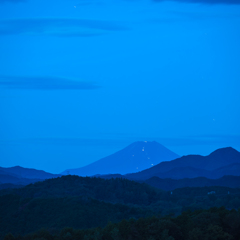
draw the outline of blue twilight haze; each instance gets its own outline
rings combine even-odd
[[[177,0],[173,1],[151,0],[137,0],[133,1],[117,0],[64,0],[58,1],[34,0],[0,0],[0,167],[20,166],[40,169],[54,173],[59,173],[67,169],[78,168],[98,160],[123,148],[136,141],[157,141],[178,155],[197,154],[206,155],[218,148],[230,146],[240,151],[240,93],[240,0]]]

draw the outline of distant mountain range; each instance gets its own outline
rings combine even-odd
[[[37,182],[38,181],[42,181],[42,179],[33,179],[21,178],[13,176],[6,174],[0,174],[0,184],[5,184],[7,183],[17,185],[27,185],[31,183]]]
[[[69,173],[75,175],[80,175],[84,176],[88,175],[107,179],[116,178],[124,178],[137,181],[144,182],[155,187],[167,190],[183,187],[197,187],[219,185],[217,186],[240,187],[239,178],[233,176],[240,176],[240,152],[230,147],[218,149],[207,156],[191,155],[180,157],[156,142],[135,142],[122,150],[87,166],[77,169],[67,170],[63,173]],[[51,178],[61,177],[61,174],[52,174],[41,170],[31,169],[15,166],[17,167],[5,168],[0,167],[0,188],[17,187]],[[143,168],[147,168],[141,171],[133,173],[129,173]],[[177,157],[174,161],[169,159]],[[105,174],[107,173],[115,173],[113,174]],[[122,174],[127,172],[128,174]]]
[[[62,175],[58,174],[54,174],[48,173],[42,170],[31,169],[29,168],[24,168],[19,166],[15,166],[15,167],[6,168],[0,167],[0,184],[11,183],[11,184],[20,185],[25,185],[39,181],[45,180],[46,179],[59,177]]]
[[[11,189],[20,188],[24,187],[24,185],[20,185],[8,183],[4,183],[6,184],[0,184],[0,190],[7,189]]]
[[[130,179],[135,180],[145,180],[153,177],[166,178],[179,179],[188,178],[205,177],[213,179],[219,178],[225,175],[231,175],[240,176],[240,152],[230,147],[218,149],[207,156],[193,155],[189,155],[167,162],[163,162],[151,168],[142,171],[137,173],[128,174],[123,177]]]
[[[144,181],[146,183],[154,187],[164,190],[168,191],[173,190],[178,188],[193,187],[203,187],[218,186],[234,188],[240,188],[240,176],[224,176],[224,177],[217,179],[210,179],[203,177],[194,178],[188,179],[190,178],[178,179],[171,179],[169,178],[165,179],[161,179],[157,177],[153,177]]]
[[[75,169],[68,169],[61,174],[72,174],[82,176],[92,176],[98,174],[122,174],[133,173],[138,172],[151,167],[164,161],[170,161],[174,159],[179,158],[180,156],[171,151],[162,145],[154,141],[152,142],[144,141],[146,142],[134,142],[134,143],[119,151],[111,155],[101,159],[95,162],[83,167]]]
[[[62,175],[59,174],[53,174],[46,172],[42,170],[38,170],[30,168],[24,168],[19,166],[15,166],[15,167],[6,168],[0,167],[0,174],[7,174],[16,177],[20,178],[37,179],[47,179],[57,177]]]

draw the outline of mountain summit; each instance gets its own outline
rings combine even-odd
[[[142,171],[137,173],[127,175],[127,178],[132,179],[144,180],[152,177],[167,178],[177,179],[186,178],[204,177],[213,178],[217,178],[221,177],[225,175],[240,175],[238,169],[240,169],[240,152],[230,147],[225,148],[221,148],[216,150],[207,156],[195,155],[187,155],[169,162],[164,162],[160,163],[153,167]]]
[[[140,142],[135,142],[123,149],[113,154],[88,165],[77,169],[70,169],[63,172],[62,174],[73,174],[81,176],[90,176],[98,174],[119,174],[134,173],[151,167],[164,161],[170,161],[174,159],[179,158],[179,156],[162,145],[154,141],[153,142],[145,141],[138,141]]]

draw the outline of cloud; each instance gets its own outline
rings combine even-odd
[[[195,3],[210,4],[210,5],[215,4],[225,4],[229,5],[236,4],[234,5],[239,4],[240,4],[240,0],[170,0],[173,1],[177,2],[190,3]],[[168,0],[152,0],[156,2],[161,2],[166,1]]]
[[[0,20],[0,35],[20,35],[24,34],[31,35],[37,35],[64,36],[75,36],[79,37],[92,36],[98,35],[105,34],[112,31],[121,31],[129,29],[118,23],[110,21],[88,20],[84,19],[58,18],[32,18],[30,19],[16,19]]]
[[[0,76],[0,88],[17,89],[24,89],[28,90],[32,89],[41,90],[90,90],[99,88],[101,86],[95,85],[97,84],[87,82],[79,81],[75,81],[70,79],[53,77],[22,77],[4,76]]]

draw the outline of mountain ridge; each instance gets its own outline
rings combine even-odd
[[[121,150],[116,152],[117,153],[112,154],[86,166],[80,168],[72,169],[65,170],[62,174],[75,174],[81,176],[92,176],[98,174],[124,174],[128,173],[137,172],[155,165],[163,161],[170,161],[180,156],[155,141],[151,142],[147,141],[139,141],[131,144]]]
[[[199,169],[199,171],[208,171],[212,172],[217,171],[217,169],[226,167],[232,164],[240,164],[240,154],[237,150],[230,147],[222,148],[218,149],[206,156],[196,155],[190,155],[184,156],[168,162],[162,162],[148,169],[138,172],[139,173],[126,174],[126,178],[134,180],[135,179],[141,180],[148,179],[154,176],[157,176],[161,178],[161,174],[166,176],[166,172],[171,171],[178,168],[190,168]],[[184,178],[184,176],[180,176],[180,178]],[[226,175],[223,170],[223,175]],[[194,176],[197,177],[199,176]]]
[[[191,178],[177,179],[172,179],[168,178],[164,179],[160,179],[159,177],[153,177],[144,181],[146,183],[152,186],[162,190],[168,191],[173,190],[178,188],[195,187],[205,187],[218,186],[234,188],[239,188],[240,186],[240,176],[230,176],[226,175],[218,179],[211,179],[204,177]]]
[[[35,168],[26,168],[19,166],[13,166],[15,167],[3,168],[5,167],[0,167],[0,174],[4,172],[5,174],[13,176],[19,178],[36,179],[46,179],[55,177],[59,177],[62,175],[60,174],[54,174],[46,172],[46,171],[34,169]]]

